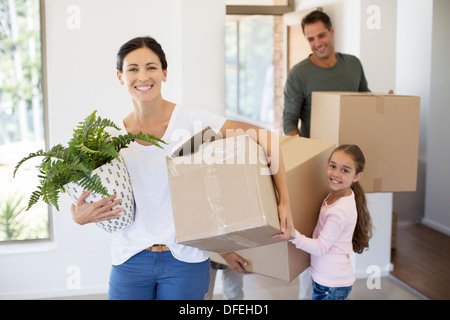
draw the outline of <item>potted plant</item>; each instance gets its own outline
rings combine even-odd
[[[160,143],[165,144],[162,140],[154,136],[140,132],[136,134],[129,133],[122,135],[113,136],[108,132],[107,127],[119,130],[121,129],[110,120],[97,117],[95,110],[83,121],[79,123],[66,147],[60,144],[55,145],[47,151],[41,150],[31,154],[19,161],[15,168],[13,175],[15,178],[18,168],[26,161],[35,157],[44,157],[37,167],[39,171],[38,179],[40,183],[31,195],[28,203],[27,210],[41,199],[48,204],[59,210],[58,203],[60,192],[67,192],[74,202],[84,190],[91,190],[91,195],[85,200],[92,202],[99,200],[99,197],[109,196],[116,194],[123,199],[124,210],[120,218],[97,223],[97,225],[110,233],[123,228],[134,221],[134,202],[129,175],[123,160],[119,154],[120,149],[127,147],[132,142],[138,139],[162,148]]]

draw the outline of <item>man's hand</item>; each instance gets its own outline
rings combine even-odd
[[[291,131],[286,135],[291,136],[301,136],[299,131],[297,130],[293,130]]]
[[[229,253],[221,254],[222,258],[224,258],[228,266],[234,271],[240,273],[244,273],[246,269],[242,268],[247,265],[247,261],[237,254],[233,252]]]

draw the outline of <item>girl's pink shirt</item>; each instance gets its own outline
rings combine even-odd
[[[344,287],[353,285],[355,279],[349,255],[353,250],[352,245],[352,240],[357,218],[357,212],[354,194],[352,190],[351,195],[339,199],[334,203],[330,205],[327,204],[328,195],[324,201],[321,208],[317,224],[311,238],[306,237],[295,230],[296,236],[291,242],[298,248],[311,254],[310,273],[314,281],[322,285],[330,287]]]

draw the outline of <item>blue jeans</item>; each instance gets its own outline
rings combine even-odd
[[[313,285],[313,289],[312,300],[345,300],[348,296],[352,290],[352,286],[346,287],[328,287],[321,285],[317,283],[314,280],[312,281]]]
[[[180,261],[174,258],[170,251],[158,252],[152,252],[145,250],[132,257],[121,265],[113,266],[110,274],[109,289],[109,300],[203,300],[209,285],[209,259],[203,262],[197,263],[188,263]]]

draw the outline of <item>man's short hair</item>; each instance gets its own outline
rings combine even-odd
[[[304,33],[304,29],[305,25],[311,24],[315,23],[319,21],[322,21],[327,29],[331,30],[332,25],[330,17],[325,13],[321,11],[317,10],[315,10],[310,13],[304,17],[301,24],[303,33]]]

